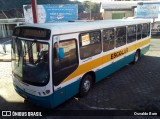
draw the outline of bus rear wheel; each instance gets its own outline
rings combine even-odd
[[[86,96],[89,92],[92,86],[93,82],[91,81],[93,81],[93,77],[90,75],[89,74],[85,75],[82,79],[82,80],[80,84],[79,92],[79,96],[82,97]]]
[[[135,54],[133,63],[135,63],[133,64],[137,63],[140,57],[140,51],[138,49]]]

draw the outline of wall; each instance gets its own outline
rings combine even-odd
[[[125,15],[125,17],[130,17],[134,16],[134,10],[132,9],[128,10],[104,10],[103,17],[104,20],[107,20],[112,19],[112,14],[117,13],[124,13]]]
[[[2,38],[11,37],[13,32],[14,27],[15,29],[16,24],[0,24],[0,38]]]

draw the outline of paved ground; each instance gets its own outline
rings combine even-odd
[[[133,65],[128,65],[108,77],[104,80],[96,84],[90,92],[89,95],[84,98],[79,99],[73,98],[64,103],[54,110],[52,110],[48,113],[52,113],[56,110],[88,110],[86,109],[92,110],[96,109],[97,110],[149,110],[156,110],[160,111],[160,74],[160,39],[152,39],[150,51],[144,56],[140,60],[137,64]],[[0,110],[32,110],[34,109],[38,111],[39,107],[27,103],[15,92],[12,84],[11,73],[11,62],[0,62]],[[57,118],[65,118],[59,116]],[[150,119],[151,117],[147,118]],[[159,117],[153,117],[158,118]],[[46,117],[49,118],[51,117]],[[95,118],[97,117],[92,117]]]

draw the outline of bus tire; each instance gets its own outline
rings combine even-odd
[[[138,49],[135,54],[133,64],[137,63],[139,61],[140,55],[140,51]]]
[[[92,75],[86,74],[88,75],[85,75],[82,79],[81,84],[80,82],[79,92],[79,96],[82,97],[86,96],[89,92],[91,88],[93,83],[93,79]]]

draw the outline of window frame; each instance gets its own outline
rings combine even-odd
[[[52,54],[51,58],[52,62],[52,69],[51,73],[52,71],[52,76],[53,86],[58,86],[62,82],[71,74],[76,70],[79,65],[79,55],[78,46],[78,42],[76,38],[70,38],[62,40],[58,41],[60,42],[63,42],[71,40],[74,40],[75,41],[76,51],[77,59],[77,63],[71,65],[64,68],[62,68],[59,70],[55,70],[54,55],[54,47],[53,46],[57,43],[59,42],[54,42],[54,37],[56,36],[53,36],[52,39],[53,39],[52,42]],[[68,74],[65,73],[64,77],[60,77],[57,79],[56,80],[55,75],[58,75],[59,77],[59,72],[61,75],[62,72],[66,71],[64,72],[68,71],[70,72],[67,72]],[[71,71],[68,70],[69,68],[70,70]]]
[[[86,59],[97,55],[102,53],[103,49],[102,48],[102,34],[101,29],[98,29],[89,31],[80,32],[79,35],[79,57],[81,60],[85,60]],[[81,38],[82,34],[86,34],[89,33],[89,34],[94,32],[99,32],[100,34],[100,43],[99,43],[101,48],[101,52],[98,53],[84,58],[84,57],[81,56],[81,49],[82,47],[91,46],[95,44],[91,44],[84,46],[82,46],[81,40],[82,42]]]
[[[137,41],[141,40],[142,38],[142,24],[136,24],[136,36]],[[140,25],[141,27],[141,38],[140,39],[137,37],[138,35],[137,36],[138,31],[137,33],[138,29],[138,25]]]
[[[127,44],[127,25],[123,25],[125,26],[121,26],[115,27],[115,48],[118,48],[123,46]],[[125,44],[122,45],[117,47],[117,28],[121,28],[124,27],[125,29],[125,42],[126,40]]]
[[[128,25],[126,28],[126,34],[127,44],[133,43],[133,42],[137,41],[137,25],[135,24],[133,25]],[[135,30],[136,28],[135,33],[135,40],[131,42],[128,42],[128,36],[129,38],[128,33],[128,27],[132,26],[130,27],[135,26]]]
[[[75,40],[76,51],[77,57],[77,63],[79,66],[79,60],[78,47],[77,39],[75,38],[68,38],[70,39],[60,40],[59,43],[61,42],[65,42],[71,40]],[[52,59],[53,67],[55,70],[54,59],[54,47],[52,47]],[[52,45],[53,46],[58,42],[53,42]],[[63,69],[65,69],[64,67]],[[53,45],[53,43],[54,43],[54,44]],[[54,72],[55,72],[55,71],[54,70]]]
[[[150,28],[150,24],[148,23],[143,23],[142,26],[142,38],[144,38],[148,37],[150,35],[150,31],[148,31]],[[148,34],[144,37],[143,37],[143,33],[145,33],[143,30],[144,25],[147,25],[146,33]]]
[[[102,42],[103,52],[105,52],[115,49],[115,38],[116,40],[115,32],[115,30],[116,32],[115,27],[109,27],[111,28],[102,29],[102,35],[101,33],[102,38]],[[104,50],[104,43],[103,32],[107,30],[113,30],[114,34],[114,40],[113,38],[114,42],[114,48],[108,50]]]

